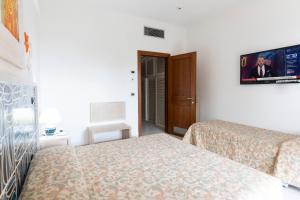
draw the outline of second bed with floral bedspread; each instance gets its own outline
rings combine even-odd
[[[300,136],[282,133],[233,123],[216,120],[214,121],[210,121],[197,123],[191,126],[184,138],[184,142],[192,144],[223,156],[279,178],[285,183],[295,186],[300,187]]]

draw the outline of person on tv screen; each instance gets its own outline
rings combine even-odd
[[[261,78],[272,77],[274,76],[271,66],[267,65],[266,62],[265,58],[261,56],[259,56],[257,60],[257,64],[255,68],[252,69],[250,76],[252,78]]]

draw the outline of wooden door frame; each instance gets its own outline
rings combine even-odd
[[[165,132],[169,131],[168,130],[168,84],[168,71],[169,65],[168,65],[170,54],[168,53],[154,52],[150,51],[146,51],[138,50],[137,53],[137,57],[138,67],[137,71],[138,85],[138,136],[140,137],[142,134],[142,87],[142,57],[145,56],[154,57],[165,58],[166,62],[165,78],[166,78],[165,82],[166,84],[166,88],[165,107]]]

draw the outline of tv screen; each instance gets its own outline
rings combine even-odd
[[[240,60],[241,73],[240,84],[258,84],[281,83],[300,83],[300,45],[287,47],[254,53],[243,55],[241,55]]]

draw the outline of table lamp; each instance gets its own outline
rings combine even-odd
[[[45,133],[47,136],[51,136],[55,134],[56,130],[56,125],[60,123],[62,119],[61,120],[61,116],[59,112],[56,108],[46,108],[42,113],[40,117],[40,123],[45,125]]]

